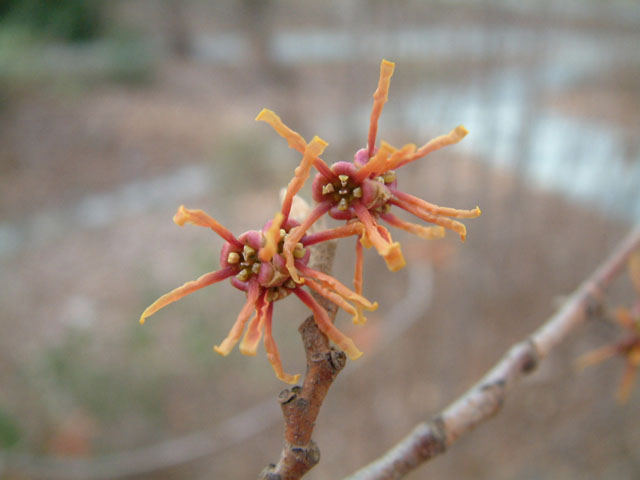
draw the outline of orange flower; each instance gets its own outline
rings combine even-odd
[[[443,237],[446,228],[455,231],[464,242],[466,235],[466,227],[454,218],[475,218],[481,214],[480,209],[460,210],[436,205],[410,195],[398,189],[395,170],[423,157],[436,150],[459,141],[468,133],[464,127],[458,126],[448,134],[437,137],[418,148],[411,143],[398,150],[383,141],[379,149],[375,147],[379,118],[387,100],[390,81],[394,68],[394,63],[382,60],[378,87],[375,92],[368,137],[367,147],[356,152],[353,162],[338,162],[329,167],[317,158],[310,162],[318,171],[313,182],[312,192],[317,205],[284,248],[285,257],[289,258],[292,247],[325,212],[335,219],[361,222],[363,230],[362,244],[368,247],[373,246],[385,260],[389,269],[395,272],[406,265],[399,243],[393,241],[388,230],[377,221],[381,219],[393,226],[428,239]],[[289,146],[302,152],[306,144],[300,135],[286,126],[276,114],[264,109],[257,118],[268,123],[288,141]],[[428,226],[406,222],[389,212],[393,205],[411,213],[424,221],[434,225]],[[356,285],[361,281],[361,277],[356,279]],[[293,270],[292,261],[288,266]]]
[[[353,315],[355,323],[363,323],[362,310],[375,310],[378,304],[370,302],[360,294],[349,289],[333,277],[308,267],[310,252],[309,247],[320,242],[351,234],[359,227],[354,225],[301,236],[296,235],[300,224],[289,217],[293,199],[308,177],[312,165],[319,161],[318,157],[327,144],[316,136],[303,150],[303,158],[287,188],[281,211],[260,231],[250,230],[237,237],[202,210],[190,210],[181,205],[174,217],[174,222],[182,227],[186,223],[210,228],[225,240],[220,257],[221,268],[185,284],[162,296],[145,310],[140,319],[141,323],[162,308],[197,290],[229,278],[232,285],[246,293],[247,299],[228,335],[214,350],[224,356],[228,355],[245,332],[239,348],[244,355],[255,355],[260,341],[264,336],[264,345],[267,356],[278,378],[288,383],[297,383],[299,376],[284,373],[278,349],[272,335],[273,303],[294,293],[312,311],[318,328],[354,360],[362,354],[351,340],[335,327],[326,310],[299,285],[305,283],[313,290]],[[292,272],[287,266],[284,254],[284,247],[292,236],[297,238],[289,252],[293,265]]]
[[[628,332],[628,336],[613,344],[604,346],[581,356],[577,362],[581,369],[601,362],[615,356],[622,356],[625,360],[625,370],[616,396],[619,403],[625,403],[630,396],[637,372],[640,367],[640,252],[636,252],[629,260],[629,274],[638,296],[635,306],[630,309],[620,308],[615,312],[615,321]]]

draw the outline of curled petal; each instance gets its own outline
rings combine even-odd
[[[388,268],[391,271],[398,271],[407,264],[403,256],[398,242],[392,242],[389,234],[387,230],[376,222],[365,206],[360,203],[355,203],[353,207],[358,217],[365,227],[367,241],[371,243],[376,249],[379,254],[384,258]]]
[[[146,308],[140,318],[140,323],[144,324],[147,318],[159,310],[191,293],[205,287],[223,280],[234,274],[236,270],[232,267],[226,267],[217,271],[206,274],[194,281],[190,281],[166,294],[157,299],[156,301]]]
[[[270,110],[265,108],[258,115],[255,120],[259,121],[263,121],[267,123],[282,137],[287,141],[290,148],[294,149],[303,154],[307,145],[306,142],[302,136],[285,125],[277,114]],[[336,177],[327,164],[319,158],[314,158],[313,163],[318,171],[328,178],[334,180]]]
[[[352,222],[341,226],[310,234],[305,237],[302,242],[304,246],[308,246],[327,241],[355,235],[361,236],[365,230],[361,222]]]
[[[266,294],[258,298],[256,303],[255,314],[249,323],[242,341],[239,346],[239,350],[243,355],[254,356],[256,355],[258,346],[261,339],[264,326],[264,320],[269,304],[265,298]]]
[[[382,60],[380,67],[380,73],[378,86],[373,95],[374,101],[371,114],[368,138],[368,152],[370,157],[373,153],[378,127],[378,121],[383,109],[384,105],[388,99],[388,94],[391,76],[393,75],[395,64],[386,60]]]
[[[482,213],[481,209],[477,206],[471,210],[465,210],[439,206],[416,197],[396,189],[391,189],[394,196],[402,200],[407,203],[415,206],[430,213],[437,215],[441,215],[456,218],[478,218]]]
[[[389,224],[406,231],[409,233],[416,235],[424,239],[430,239],[443,238],[445,235],[445,229],[441,226],[424,226],[404,221],[392,214],[389,213],[381,215],[381,218],[388,222]]]
[[[388,202],[403,209],[423,220],[438,225],[456,232],[460,235],[462,241],[466,241],[466,227],[461,223],[455,220],[445,217],[433,214],[427,211],[398,198],[394,197]]]
[[[227,337],[223,340],[219,346],[214,346],[214,351],[219,354],[225,356],[229,354],[242,335],[245,325],[254,309],[260,292],[260,288],[256,280],[254,279],[249,282],[249,286],[247,294],[247,300],[239,314]]]
[[[194,210],[188,209],[182,204],[173,218],[173,220],[177,225],[182,226],[186,223],[210,228],[228,242],[242,248],[242,244],[231,232],[202,210]]]
[[[283,213],[278,212],[275,216],[270,226],[265,233],[265,244],[259,251],[259,257],[262,262],[269,262],[277,251],[278,244],[280,240],[280,228],[284,220],[285,216]]]
[[[302,275],[306,278],[310,278],[316,280],[321,283],[322,286],[327,287],[332,290],[345,299],[370,311],[375,311],[378,307],[377,302],[371,302],[361,295],[351,290],[332,276],[308,267],[297,261],[296,266]]]
[[[366,323],[366,318],[363,317],[361,307],[358,309],[349,303],[341,296],[313,280],[309,278],[305,278],[305,284],[311,289],[327,299],[353,316],[353,323],[358,324],[362,324]]]
[[[334,326],[325,309],[316,302],[309,293],[305,292],[299,286],[292,291],[313,311],[314,319],[319,329],[332,341],[342,349],[348,355],[350,359],[354,360],[360,357],[362,353],[355,345],[353,341]]]
[[[393,147],[386,142],[382,142],[381,146],[372,158],[370,158],[368,162],[359,169],[354,179],[356,182],[360,182],[371,175],[378,172],[382,172],[386,170],[385,166],[390,156],[398,150]]]
[[[636,375],[637,374],[638,366],[633,364],[628,361],[625,367],[624,373],[616,395],[616,398],[619,404],[623,404],[627,402],[631,394]]]
[[[399,168],[411,162],[421,158],[439,149],[449,145],[457,143],[463,139],[468,134],[468,130],[464,126],[460,125],[447,134],[439,136],[431,140],[421,147],[419,148],[412,154],[403,159],[398,160],[395,165],[389,165],[388,169],[394,169]]]
[[[288,218],[291,208],[293,198],[300,190],[309,177],[311,168],[313,164],[314,159],[321,155],[328,144],[316,135],[309,144],[305,146],[304,153],[301,163],[295,170],[293,179],[289,182],[281,210],[285,217]]]
[[[290,384],[296,384],[300,376],[299,374],[294,375],[288,374],[284,372],[278,349],[272,334],[272,319],[273,303],[270,303],[266,314],[264,318],[265,331],[264,336],[264,344],[268,359],[271,364],[278,379]]]

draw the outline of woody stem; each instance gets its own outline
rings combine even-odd
[[[266,467],[259,476],[260,480],[296,480],[301,478],[319,462],[319,449],[311,437],[316,420],[325,397],[333,381],[346,363],[346,357],[344,353],[331,347],[328,338],[319,329],[312,314],[299,327],[306,355],[307,369],[302,385],[283,390],[278,397],[284,417],[285,428],[284,435],[284,444],[279,461]],[[314,269],[327,273],[331,272],[336,246],[335,241],[328,241],[314,246],[310,263]],[[317,302],[326,309],[331,319],[335,318],[336,306],[320,296],[315,296]]]

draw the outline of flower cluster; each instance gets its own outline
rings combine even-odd
[[[378,305],[362,296],[363,270],[363,247],[375,247],[393,272],[406,265],[399,244],[393,241],[387,229],[379,223],[380,218],[391,225],[429,239],[443,236],[445,227],[454,231],[464,240],[466,233],[465,225],[451,218],[473,218],[481,214],[478,207],[472,210],[460,210],[434,205],[399,190],[395,170],[440,148],[460,140],[468,133],[462,126],[417,148],[413,144],[397,149],[384,142],[376,149],[377,123],[386,100],[394,64],[383,60],[371,117],[367,147],[356,152],[353,163],[339,162],[329,167],[320,157],[328,144],[316,136],[308,143],[296,132],[288,128],[274,112],[264,109],[256,119],[267,122],[295,149],[302,153],[302,159],[287,187],[281,209],[261,230],[250,230],[237,237],[206,213],[181,206],[174,217],[174,222],[181,226],[187,223],[210,228],[225,240],[220,257],[220,269],[189,282],[162,296],[143,312],[140,322],[164,307],[195,291],[228,278],[233,286],[246,293],[247,299],[228,335],[214,350],[221,355],[227,356],[245,333],[238,349],[245,355],[255,355],[262,337],[268,358],[278,378],[289,383],[296,383],[300,375],[285,374],[272,333],[273,303],[294,294],[312,311],[318,328],[353,360],[362,355],[353,341],[336,328],[327,312],[303,286],[351,314],[355,324],[365,324],[364,310],[375,310]],[[309,267],[310,247],[318,243],[351,236],[357,236],[354,283],[353,291],[333,277]],[[317,204],[301,224],[291,217],[291,209],[294,198],[309,178],[312,167],[317,171],[312,187],[313,197]],[[390,213],[391,206],[397,206],[434,225],[427,226],[405,222]],[[337,227],[312,233],[311,228],[324,214],[347,222]]]
[[[585,354],[578,359],[578,364],[581,369],[598,363],[615,356],[622,356],[625,360],[625,370],[616,396],[619,403],[625,403],[630,396],[637,372],[640,367],[640,252],[636,252],[629,260],[629,274],[638,296],[635,305],[628,309],[621,307],[616,310],[614,318],[615,322],[627,332],[626,336],[615,343],[601,347]]]

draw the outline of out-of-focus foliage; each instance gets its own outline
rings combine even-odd
[[[76,0],[54,1],[30,0],[0,0],[0,25],[7,23],[14,23],[40,35],[44,35],[58,40],[72,42],[79,42],[94,39],[104,31],[105,20],[103,2],[96,0]]]

